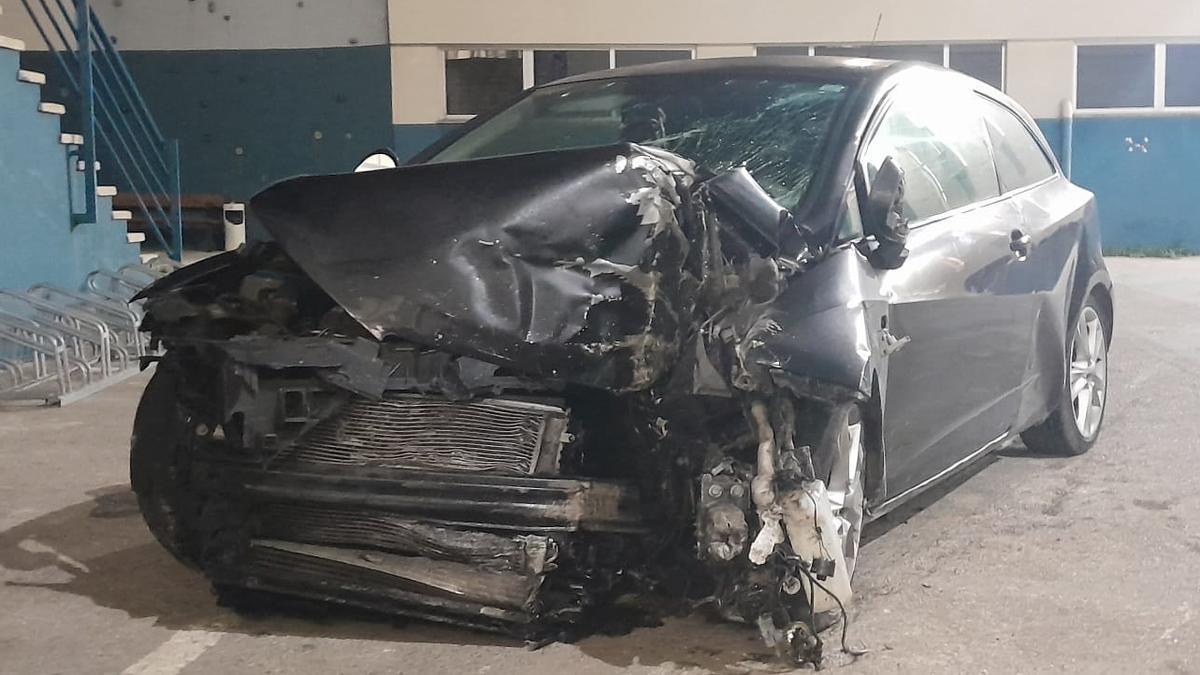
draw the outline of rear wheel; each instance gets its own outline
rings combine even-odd
[[[1107,401],[1108,361],[1107,317],[1103,308],[1094,297],[1090,297],[1081,310],[1073,330],[1070,334],[1068,375],[1056,408],[1044,422],[1022,433],[1022,439],[1030,450],[1044,454],[1077,455],[1087,451],[1099,436]]]

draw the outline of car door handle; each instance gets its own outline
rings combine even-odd
[[[1019,229],[1013,229],[1011,233],[1011,240],[1009,246],[1010,249],[1017,258],[1022,261],[1027,259],[1032,240],[1030,236]]]

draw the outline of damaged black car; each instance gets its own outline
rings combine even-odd
[[[205,574],[223,598],[295,597],[503,632],[534,642],[568,640],[637,615],[705,606],[721,617],[751,624],[783,655],[820,659],[820,631],[850,603],[862,526],[970,461],[1019,438],[1039,453],[1079,454],[1095,443],[1103,419],[1113,310],[1092,195],[1067,181],[1033,120],[1007,96],[969,77],[931,66],[870,60],[797,57],[680,62],[593,73],[535,88],[498,113],[478,119],[402,168],[284,180],[252,199],[249,217],[270,239],[183,268],[143,292],[147,329],[163,350],[137,413],[131,455],[131,480],[150,530],[180,560]]]

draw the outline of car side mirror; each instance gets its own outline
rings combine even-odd
[[[868,196],[862,210],[863,233],[875,241],[868,243],[867,256],[873,265],[882,269],[895,269],[901,266],[908,256],[906,243],[909,231],[906,217],[903,215],[904,173],[892,157],[887,157],[881,164],[872,180]]]
[[[774,257],[779,253],[781,228],[792,219],[790,212],[772,199],[743,166],[712,177],[705,184],[723,222],[734,228],[758,254],[764,257]]]
[[[396,155],[390,149],[380,149],[372,153],[363,159],[355,169],[355,173],[385,169],[391,169],[399,167],[399,161]]]

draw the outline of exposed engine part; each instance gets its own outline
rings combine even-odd
[[[851,596],[850,580],[841,542],[836,538],[837,526],[831,510],[823,480],[803,481],[798,488],[781,492],[779,500],[782,517],[791,549],[810,573],[823,583],[823,588],[818,588],[810,582],[801,581],[801,585],[814,610],[819,613],[837,611],[841,605],[848,604]]]
[[[738,471],[728,460],[709,472],[702,474],[700,488],[700,502],[697,514],[697,541],[700,556],[716,562],[729,562],[742,555],[745,551],[749,538],[749,525],[746,518],[749,508],[749,487],[742,471]]]

